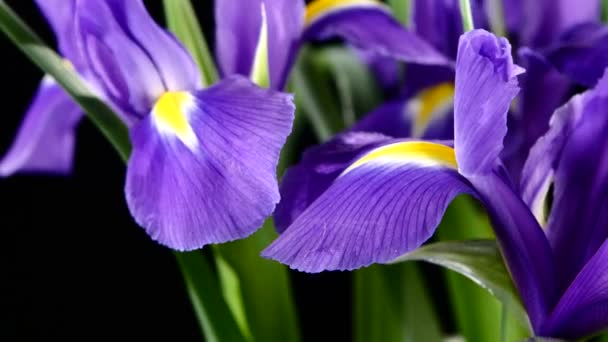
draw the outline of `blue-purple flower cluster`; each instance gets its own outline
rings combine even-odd
[[[375,263],[386,263],[419,247],[432,236],[450,202],[461,193],[476,197],[489,213],[501,251],[537,336],[577,339],[608,328],[608,100],[608,29],[599,21],[599,0],[473,1],[473,17],[477,27],[490,29],[495,6],[503,6],[505,30],[512,42],[481,29],[463,33],[457,0],[415,0],[409,29],[400,24],[385,5],[372,0],[315,0],[307,6],[300,0],[215,0],[216,59],[222,79],[215,85],[204,85],[195,62],[180,42],[153,21],[141,0],[66,0],[60,7],[53,0],[36,0],[56,34],[61,54],[101,98],[108,102],[129,128],[133,150],[127,166],[125,195],[131,214],[153,239],[175,250],[192,250],[245,237],[255,232],[272,213],[280,235],[262,254],[300,271],[351,270]],[[384,88],[397,95],[328,142],[307,150],[297,165],[289,169],[279,186],[275,175],[280,152],[291,130],[295,108],[292,96],[282,92],[300,48],[306,42],[341,37],[366,62]],[[72,164],[75,128],[82,117],[80,109],[50,77],[43,80],[11,149],[0,163],[1,176],[30,171],[68,174]],[[267,35],[268,90],[249,81],[255,73],[261,37]],[[400,62],[405,64],[406,82],[395,76]]]

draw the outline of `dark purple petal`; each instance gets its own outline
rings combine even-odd
[[[223,75],[239,74],[250,77],[260,32],[262,19],[262,3],[265,9],[267,20],[269,48],[269,69],[272,88],[279,89],[283,88],[294,58],[303,25],[304,11],[304,2],[299,0],[250,0],[246,1],[234,0],[218,0],[215,4],[217,58]]]
[[[460,172],[466,176],[488,173],[495,167],[503,147],[503,140],[507,132],[507,114],[512,100],[517,94],[519,90],[516,76],[524,70],[513,63],[511,53],[511,47],[506,39],[497,37],[483,30],[474,30],[463,35],[460,40],[456,69],[456,93],[454,103],[455,146]]]
[[[570,120],[576,124],[567,135],[565,144],[555,165],[553,204],[549,218],[547,234],[553,248],[556,262],[560,267],[558,287],[563,290],[568,286],[584,265],[594,254],[608,236],[608,212],[606,208],[608,197],[608,138],[608,121],[606,117],[608,105],[608,74],[598,84],[594,89],[574,98],[564,109]]]
[[[600,13],[600,0],[582,0],[578,1],[564,0],[548,0],[528,1],[510,0],[506,2],[505,8],[508,28],[516,30],[518,34],[520,43],[524,46],[536,48],[543,47],[553,43],[562,33],[579,24],[592,21],[599,21]],[[514,23],[518,26],[513,27]]]
[[[77,36],[79,44],[86,59],[87,66],[109,99],[125,112],[136,117],[142,117],[148,113],[159,96],[166,91],[192,91],[200,87],[200,75],[193,61],[182,46],[170,35],[156,24],[146,11],[141,0],[126,1],[118,0],[99,1],[95,0],[79,0],[77,4]]]
[[[541,333],[545,336],[575,340],[579,340],[583,338],[600,332],[608,327],[608,240],[606,240],[576,277],[556,306],[548,320],[543,326]],[[604,212],[608,211],[608,206],[604,205]]]
[[[407,100],[396,100],[398,101],[387,102],[371,112],[367,114],[352,127],[349,131],[356,132],[373,132],[382,134],[393,137],[410,137],[412,130],[412,117],[407,111]]]
[[[519,183],[522,169],[531,147],[548,130],[550,117],[556,109],[567,101],[569,92],[572,86],[571,82],[560,73],[541,55],[529,49],[520,49],[519,53],[522,64],[526,69],[526,73],[522,75],[522,91],[520,95],[517,110],[510,115],[509,129],[505,142],[505,149],[501,155],[515,183]]]
[[[20,172],[34,172],[64,174],[68,173],[72,170],[75,139],[75,129],[83,114],[80,109],[66,93],[53,81],[49,78],[45,78],[40,85],[38,92],[25,115],[15,141],[0,163],[0,176],[8,176]]]
[[[608,67],[608,27],[599,23],[588,23],[586,24],[577,26],[563,35],[559,42],[558,42],[544,52],[548,59],[558,70],[566,75],[573,81],[588,87],[593,87],[602,76],[606,67]]]
[[[460,193],[473,193],[467,182],[456,170],[454,151],[448,146],[426,142],[393,140],[389,143],[370,151],[352,164],[333,182],[331,186],[312,203],[262,254],[299,270],[309,272],[319,272],[325,270],[350,270],[376,263],[388,262],[401,255],[418,247],[432,235],[451,200]]]
[[[342,38],[359,48],[371,51],[380,55],[389,56],[401,61],[423,64],[440,65],[449,65],[450,61],[428,43],[418,36],[400,25],[385,6],[370,1],[350,2],[343,3],[339,1],[319,12],[310,11],[314,3],[307,8],[307,16],[305,29],[303,35],[303,40],[321,40],[336,37]]]
[[[556,278],[551,249],[543,231],[526,205],[520,198],[516,189],[511,183],[504,169],[500,168],[487,175],[469,177],[469,181],[473,184],[488,212],[505,261],[527,311],[534,330],[538,331],[542,323],[548,314],[550,308],[554,305],[556,298],[555,284]]]
[[[324,192],[357,156],[391,139],[378,133],[359,133],[347,133],[339,135],[324,144],[310,148],[304,154],[301,161],[297,165],[290,167],[282,178],[280,187],[281,199],[274,213],[274,220],[277,231],[281,233]]]
[[[577,126],[582,114],[581,109],[588,100],[588,96],[579,95],[572,98],[567,104],[555,111],[550,122],[550,128],[544,135],[539,138],[531,149],[529,155],[523,168],[520,185],[522,197],[535,214],[536,218],[544,218],[544,207],[546,195],[553,180],[554,175],[564,147],[573,131]],[[541,223],[544,223],[544,219],[540,219]]]
[[[384,104],[364,117],[352,127],[349,131],[375,132],[394,137],[404,137],[423,138],[427,140],[453,140],[453,110],[454,88],[453,83],[440,83],[421,90],[409,99],[393,101]]]
[[[463,29],[458,0],[413,0],[412,27],[413,31],[428,42],[442,53],[452,59],[456,59],[459,36],[463,33]],[[484,9],[484,1],[473,0],[471,3],[472,11],[475,27],[482,28],[487,27],[487,21]]]
[[[280,150],[291,130],[294,108],[291,95],[260,89],[243,77],[232,76],[212,87],[196,93],[167,93],[159,100],[151,114],[139,122],[132,130],[133,152],[128,164],[126,188],[127,203],[136,221],[143,226],[151,237],[162,244],[178,250],[193,250],[206,244],[224,242],[244,237],[254,232],[272,212],[279,199],[276,171]]]

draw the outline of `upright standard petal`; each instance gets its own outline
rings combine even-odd
[[[200,87],[200,76],[193,61],[182,46],[169,34],[156,25],[145,9],[142,0],[125,1],[119,0],[98,1],[94,0],[77,0],[77,39],[86,61],[88,69],[97,80],[105,94],[116,106],[129,115],[126,122],[131,123],[146,115],[160,95],[167,91],[192,91]]]
[[[35,98],[26,113],[16,138],[12,146],[0,163],[0,176],[8,176],[20,172],[38,172],[64,174],[71,172],[73,159],[75,139],[75,129],[83,114],[80,109],[66,93],[51,79],[47,77],[42,82]]]
[[[576,96],[566,105],[556,111],[551,120],[548,132],[538,140],[531,150],[522,172],[521,183],[521,194],[523,199],[533,212],[541,224],[545,224],[545,201],[564,147],[570,135],[576,126],[580,118],[580,111],[576,109],[581,105],[582,96]]]
[[[283,89],[294,58],[303,25],[304,9],[304,1],[296,0],[251,0],[247,1],[231,0],[218,0],[215,4],[217,60],[223,75],[239,74],[250,77],[261,30],[262,22],[262,5],[266,13],[268,33],[268,53],[271,85],[273,89]]]
[[[389,8],[374,0],[316,0],[309,4],[306,11],[305,24],[302,40],[314,40],[340,37],[359,48],[368,50],[403,61],[423,64],[440,65],[450,65],[450,60],[421,38],[404,28],[391,14]]]
[[[566,338],[574,340],[578,340],[600,332],[608,327],[608,282],[608,240],[606,240],[576,277],[556,306],[552,313],[543,326],[540,332],[543,336]],[[608,210],[604,204],[604,213]]]
[[[572,84],[567,78],[556,69],[540,54],[530,49],[522,48],[519,52],[520,61],[526,69],[526,73],[522,75],[522,91],[516,104],[517,109],[510,113],[509,131],[505,140],[505,149],[501,156],[511,175],[515,183],[521,182],[521,173],[531,148],[540,137],[548,131],[550,119],[556,109],[567,101]]]
[[[566,109],[576,122],[576,126],[570,133],[555,167],[553,204],[549,218],[547,234],[553,248],[556,261],[560,268],[558,287],[564,291],[584,265],[594,254],[608,236],[608,215],[606,215],[606,205],[608,198],[608,124],[606,107],[608,109],[608,74],[606,74],[594,89],[587,92],[582,97],[575,97]]]
[[[277,231],[281,233],[325,191],[333,182],[350,164],[357,156],[391,139],[381,134],[373,133],[355,132],[342,134],[321,145],[310,148],[305,152],[301,161],[296,165],[289,168],[283,177],[280,187],[281,199],[274,213],[274,220]]]
[[[292,224],[287,230],[264,251],[262,255],[286,264],[295,269],[308,272],[319,272],[325,270],[350,270],[376,263],[388,262],[401,255],[418,247],[432,235],[448,205],[455,196],[462,193],[475,193],[466,180],[458,174],[454,151],[450,146],[430,142],[393,140],[366,153],[352,163]]]
[[[519,90],[516,76],[524,70],[513,63],[511,53],[511,47],[506,39],[497,37],[483,30],[474,30],[463,35],[460,40],[456,69],[456,93],[454,103],[454,136],[455,140],[454,144],[461,173],[466,176],[479,175],[491,172],[496,166],[503,147],[503,140],[507,132],[507,115],[511,102]]]
[[[151,237],[162,244],[178,250],[192,250],[210,243],[220,243],[244,237],[254,232],[272,212],[279,199],[276,171],[280,150],[291,130],[294,108],[291,96],[256,87],[243,77],[232,76],[212,87],[196,93],[178,92],[167,92],[160,98],[149,116],[139,122],[132,130],[133,152],[128,164],[126,190],[127,203],[136,221],[143,226]]]
[[[602,76],[606,67],[608,67],[608,27],[599,23],[588,23],[574,27],[563,35],[558,42],[554,44],[549,48],[544,50],[543,53],[550,62],[561,72],[567,76],[573,81],[587,87],[593,87]]]

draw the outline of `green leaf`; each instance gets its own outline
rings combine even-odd
[[[194,58],[195,61],[201,70],[204,85],[208,86],[214,83],[218,80],[218,73],[213,59],[203,35],[201,28],[190,0],[163,0],[168,29],[177,36]]]
[[[289,88],[295,91],[296,110],[307,117],[319,141],[326,141],[334,134],[353,124],[357,118],[367,113],[381,103],[382,98],[381,93],[371,72],[357,57],[350,49],[343,47],[314,47],[308,46],[301,49],[299,56],[291,75]]]
[[[55,81],[65,89],[69,94],[82,108],[86,114],[112,144],[125,162],[128,158],[131,147],[127,128],[114,112],[90,90],[86,84],[72,68],[59,56],[39,39],[33,32],[4,2],[0,0],[0,29],[8,36],[11,41],[25,53],[27,57],[46,73],[53,77]]]
[[[333,133],[342,129],[340,117],[340,109],[338,104],[329,79],[323,72],[314,57],[315,49],[309,47],[305,47],[300,50],[299,56],[291,74],[289,88],[295,90],[295,101],[297,112],[297,116],[300,112],[306,116],[313,128],[315,134],[319,141],[323,142],[329,139]]]
[[[287,268],[283,265],[260,257],[260,252],[277,236],[270,218],[259,231],[249,238],[217,246],[217,250],[238,276],[244,309],[254,341],[268,342],[277,341],[299,341],[299,331]]]
[[[447,268],[464,276],[476,283],[518,313],[518,317],[527,317],[512,283],[511,279],[503,262],[497,245],[494,240],[471,240],[467,241],[439,242],[424,246],[393,261],[395,263],[407,261],[424,261]]]
[[[458,329],[467,341],[475,342],[480,341],[500,340],[502,331],[508,341],[519,340],[529,336],[529,332],[521,325],[517,319],[512,319],[512,310],[503,310],[503,304],[489,293],[458,273],[447,271],[446,275],[448,291],[454,316]],[[436,234],[440,241],[460,241],[476,239],[494,239],[493,232],[488,218],[476,204],[471,197],[461,196],[454,200],[446,212]],[[507,322],[507,326],[501,326],[503,322]]]
[[[412,9],[411,4],[412,6],[412,0],[388,0],[387,3],[391,7],[393,11],[393,15],[405,26],[409,26],[411,22]]]
[[[441,332],[437,317],[422,277],[415,263],[402,263],[391,265],[375,265],[354,272],[354,313],[353,322],[355,342],[377,341],[389,342],[414,341],[441,341]]]
[[[209,262],[200,251],[182,253],[174,252],[185,280],[186,287],[198,319],[201,324],[202,332],[207,342],[240,341],[246,341],[238,325],[224,300],[218,281],[217,276],[213,271],[212,267]]]
[[[224,298],[234,317],[241,331],[246,336],[247,340],[251,340],[251,333],[248,324],[244,307],[241,288],[241,284],[237,273],[223,258],[220,253],[216,252],[214,254],[222,291]]]
[[[339,101],[339,106],[344,127],[348,127],[354,124],[357,119],[367,113],[382,103],[382,95],[375,79],[368,67],[354,54],[352,49],[341,46],[331,46],[320,50],[315,56],[315,59],[320,68],[325,71],[337,90],[337,96],[336,100]]]

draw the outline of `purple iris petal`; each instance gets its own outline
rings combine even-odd
[[[554,303],[557,294],[555,287],[555,266],[552,259],[551,249],[543,231],[526,205],[521,199],[505,172],[499,168],[498,170],[482,176],[469,177],[489,215],[504,258],[516,286],[528,313],[534,330],[538,331],[549,310]]]
[[[288,169],[282,180],[280,188],[281,198],[274,214],[275,225],[278,232],[282,233],[307,207],[317,199],[348,166],[356,156],[377,146],[391,138],[375,133],[364,133],[347,133],[339,135],[328,142],[309,149],[305,152],[301,161],[295,166]]]
[[[184,47],[168,32],[156,24],[148,13],[142,0],[106,0],[115,18],[125,34],[145,51],[159,74],[166,89],[173,90],[189,90],[196,89],[201,87],[200,73],[195,63]]]
[[[77,5],[77,36],[83,53],[86,57],[87,68],[102,86],[107,98],[114,102],[116,106],[129,115],[126,122],[131,123],[147,114],[158,97],[167,90],[194,90],[200,85],[198,72],[192,60],[181,45],[152,21],[140,0],[128,1],[114,1],[78,0]]]
[[[349,131],[356,132],[373,132],[382,134],[393,137],[408,137],[411,135],[412,127],[412,116],[407,111],[407,100],[398,100],[386,103],[369,113],[355,124]]]
[[[75,27],[74,29],[75,19],[74,14],[75,12],[76,0],[66,0],[61,2],[60,6],[56,0],[35,0],[38,6],[51,26],[55,34],[57,41],[59,50],[62,56],[67,59],[80,71],[83,66],[83,60],[75,39]]]
[[[276,171],[280,150],[290,132],[294,109],[291,96],[274,91],[260,89],[241,76],[231,76],[213,87],[194,93],[179,93],[176,98],[186,99],[184,103],[167,102],[168,108],[157,104],[153,112],[132,129],[133,152],[128,164],[126,190],[128,205],[137,222],[144,227],[150,236],[161,243],[177,250],[193,250],[206,244],[224,242],[245,237],[257,230],[271,213],[279,199]]]
[[[416,0],[413,7],[412,24],[413,29],[418,35],[426,40],[447,56],[455,59],[456,55],[458,38],[462,32],[462,25],[459,12],[458,2],[450,0]]]
[[[443,55],[420,37],[401,26],[383,6],[353,6],[344,6],[326,13],[308,23],[303,34],[303,40],[316,40],[340,37],[359,48],[372,51],[378,54],[392,57],[399,60],[415,63],[438,65],[450,65],[449,59]]]
[[[591,21],[599,21],[600,7],[600,0],[582,0],[578,1],[562,0],[543,0],[533,1],[507,0],[505,7],[505,16],[508,20],[509,28],[513,28],[513,23],[518,24],[515,28],[519,34],[519,41],[524,46],[537,48],[546,46],[553,43],[562,33],[579,24]],[[514,17],[520,17],[518,21],[513,20]]]
[[[585,86],[590,87],[594,86],[603,74],[604,70],[608,65],[608,27],[599,23],[588,23],[575,27],[562,36],[561,39],[550,48],[543,52],[547,58],[558,70],[566,75],[574,81]]]
[[[39,172],[63,174],[68,174],[72,170],[75,138],[75,128],[83,115],[80,109],[66,93],[53,81],[47,78],[43,80],[37,94],[29,108],[15,140],[12,146],[0,163],[0,176],[8,176],[18,172]]]
[[[412,25],[414,32],[427,41],[439,51],[450,58],[455,59],[457,52],[459,36],[463,33],[463,29],[458,0],[413,0]],[[472,0],[471,6],[475,27],[482,28],[487,27],[487,22],[486,15],[484,11],[484,1],[476,0]]]
[[[269,67],[271,87],[279,90],[283,88],[294,58],[303,24],[304,10],[304,1],[296,0],[250,0],[246,1],[234,0],[218,0],[215,4],[217,58],[223,75],[240,74],[246,76],[250,76],[260,33],[262,18],[262,5],[264,5],[267,20],[269,48]]]
[[[521,175],[522,169],[531,148],[539,137],[543,135],[549,127],[549,121],[554,111],[566,101],[572,85],[570,81],[560,73],[541,55],[528,48],[520,49],[519,54],[522,65],[526,68],[526,73],[522,75],[522,91],[519,98],[518,110],[512,113],[510,117],[509,128],[502,157],[514,181],[518,184]]]
[[[585,99],[581,96],[577,96],[571,100],[568,104],[556,111],[551,120],[550,128],[545,135],[540,138],[532,148],[525,164],[523,168],[521,180],[521,191],[522,197],[531,209],[535,209],[536,206],[541,205],[550,185],[564,146],[567,142],[569,137],[580,119],[581,113],[577,109]],[[539,211],[545,208],[538,208]]]
[[[495,166],[503,146],[503,140],[507,132],[506,115],[512,100],[517,94],[519,89],[516,76],[524,70],[513,63],[511,53],[511,46],[505,38],[497,38],[492,34],[482,30],[475,30],[463,35],[460,40],[456,69],[456,91],[454,107],[455,123],[455,147],[461,173],[467,176],[486,173],[490,172]]]
[[[575,279],[556,306],[551,315],[541,329],[540,334],[551,336],[557,336],[577,340],[584,336],[588,336],[603,330],[608,326],[608,293],[606,289],[608,285],[608,240],[606,240],[596,252]],[[608,208],[604,204],[603,213],[607,212]]]
[[[608,200],[608,158],[606,154],[608,147],[608,121],[605,116],[608,105],[608,74],[599,82],[597,87],[580,97],[575,97],[566,108],[568,115],[574,116],[573,120],[580,118],[568,136],[555,170],[554,191],[554,200],[547,228],[548,234],[557,262],[560,266],[560,281],[558,286],[561,290],[565,289],[586,262],[592,257],[608,235],[608,218],[605,207]]]
[[[432,161],[402,158],[397,155],[379,157],[359,165],[353,164],[333,182],[331,186],[312,203],[273,244],[264,251],[262,255],[279,261],[301,271],[316,272],[327,270],[350,270],[376,263],[388,262],[401,255],[418,247],[432,235],[449,203],[457,194],[474,192],[463,177],[454,169]],[[403,146],[406,150],[408,142],[393,140],[369,152],[369,155],[381,149],[391,150],[393,146]],[[444,145],[425,143],[447,149]]]

